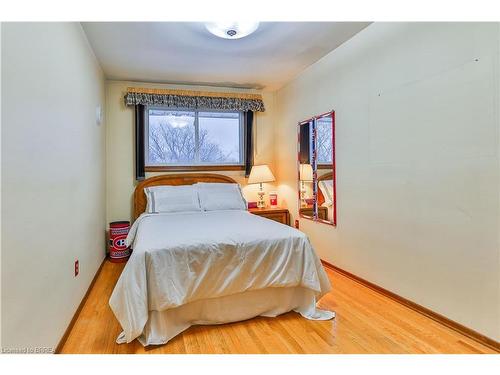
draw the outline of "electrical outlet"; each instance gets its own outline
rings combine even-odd
[[[299,220],[295,220],[295,228],[298,229],[299,229]]]
[[[74,267],[74,275],[75,277],[78,276],[79,272],[79,260],[77,260],[79,259],[75,260]]]

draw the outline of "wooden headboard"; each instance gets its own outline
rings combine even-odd
[[[329,172],[317,178],[317,180],[318,182],[324,180],[329,180],[333,179],[333,172]],[[325,201],[325,199],[322,192],[320,188],[318,187],[317,191],[318,193],[318,206],[321,206]]]
[[[221,183],[236,183],[236,181],[227,176],[217,174],[203,173],[189,173],[184,174],[174,174],[162,175],[149,178],[142,181],[136,186],[134,193],[134,220],[145,211],[147,203],[146,196],[144,192],[144,188],[153,186],[168,185],[172,185],[176,186],[181,185],[191,185],[198,182]]]

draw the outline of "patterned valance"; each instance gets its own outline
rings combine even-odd
[[[174,108],[227,110],[263,112],[265,109],[261,94],[235,93],[212,92],[181,90],[158,89],[140,88],[133,88],[129,87],[125,96],[125,104],[129,106],[141,104],[143,105],[164,106]]]

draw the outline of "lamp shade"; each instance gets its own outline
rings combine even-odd
[[[311,164],[300,164],[299,175],[300,173],[300,180],[303,181],[313,181],[313,170]]]
[[[269,165],[257,165],[252,167],[248,180],[248,184],[254,184],[259,183],[270,182],[275,181],[274,175],[272,173],[268,166]]]

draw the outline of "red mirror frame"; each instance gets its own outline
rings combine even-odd
[[[298,183],[297,187],[298,191],[298,209],[299,217],[334,226],[337,226],[337,208],[336,175],[335,138],[335,112],[333,109],[332,111],[316,116],[298,123],[297,130],[297,171]],[[332,122],[332,199],[332,220],[325,220],[318,217],[318,180],[317,171],[318,167],[317,162],[317,134],[316,121],[321,118],[327,117],[331,116]],[[300,162],[300,132],[301,126],[308,123],[311,123],[313,128],[312,135],[312,159],[311,163],[313,168],[313,217],[301,214],[301,197]]]
[[[301,213],[302,206],[301,205],[302,198],[301,193],[302,191],[300,175],[301,155],[301,150],[300,146],[301,142],[301,127],[307,124],[311,124],[314,130],[314,118],[310,118],[302,121],[298,123],[297,128],[297,175],[298,183],[297,187],[298,199],[298,211],[299,217],[311,220],[315,220],[314,215],[317,211],[314,207],[314,202],[316,202],[315,194],[314,189],[314,180],[315,178],[314,173],[315,171],[313,167],[313,216],[307,216]]]

